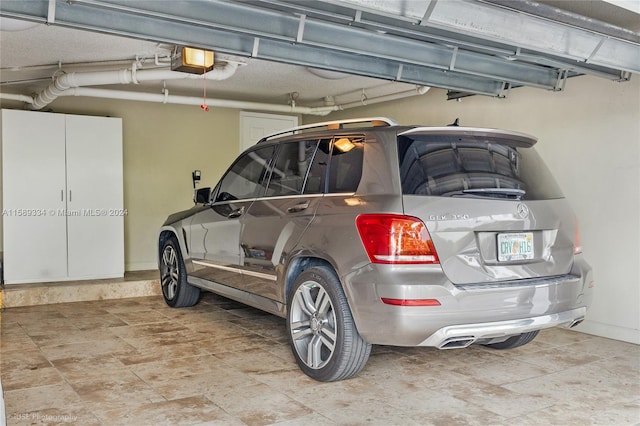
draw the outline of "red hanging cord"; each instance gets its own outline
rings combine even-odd
[[[203,104],[200,106],[203,111],[208,112],[209,110],[209,108],[206,103],[206,70],[207,69],[203,70]]]

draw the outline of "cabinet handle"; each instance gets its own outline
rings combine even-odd
[[[69,190],[69,202],[72,202],[72,192],[73,191]]]

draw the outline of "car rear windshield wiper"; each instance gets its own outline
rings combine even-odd
[[[442,195],[447,196],[473,196],[484,197],[503,198],[521,200],[526,193],[525,190],[513,188],[478,188],[474,189],[468,189],[450,192]]]

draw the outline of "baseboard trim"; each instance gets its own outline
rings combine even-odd
[[[128,271],[140,271],[157,270],[158,268],[158,264],[154,262],[133,262],[129,263],[125,263],[125,270]]]
[[[608,324],[598,322],[590,320],[585,320],[584,322],[574,328],[574,330],[581,332],[611,339],[618,340],[640,345],[640,330]]]
[[[20,284],[4,286],[0,289],[0,308],[9,308],[75,302],[155,296],[161,296],[161,290],[157,271],[125,273],[125,278],[84,281]]]

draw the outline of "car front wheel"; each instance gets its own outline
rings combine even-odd
[[[190,285],[187,281],[186,269],[184,264],[179,245],[175,237],[171,237],[164,243],[160,265],[161,284],[163,296],[166,303],[172,307],[187,307],[195,305],[199,301],[200,289]]]
[[[296,280],[290,292],[287,305],[287,326],[289,339],[294,357],[303,372],[316,380],[329,382],[351,378],[361,371],[368,359],[372,346],[363,340],[357,330],[347,301],[339,281],[332,269],[321,266],[311,268],[301,273]]]

